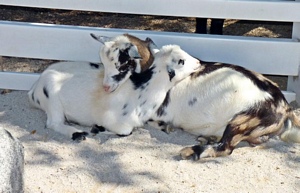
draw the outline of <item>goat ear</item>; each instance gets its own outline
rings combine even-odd
[[[151,53],[154,55],[158,52],[159,52],[159,50],[157,46],[152,40],[151,38],[147,37],[145,41],[148,43],[148,48],[149,48]]]
[[[151,38],[147,37],[145,41],[149,44],[149,46],[157,48],[157,45],[155,44]]]
[[[134,45],[132,45],[129,50],[128,52],[128,56],[129,55],[131,59],[142,59],[142,58],[139,53],[137,47]]]
[[[112,39],[110,37],[102,36],[98,36],[92,33],[90,34],[92,38],[102,43],[103,44],[104,44]]]

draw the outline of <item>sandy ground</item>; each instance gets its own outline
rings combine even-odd
[[[178,155],[179,150],[188,145],[196,144],[195,137],[179,130],[169,134],[151,128],[135,130],[131,136],[122,138],[111,135],[102,134],[95,136],[89,136],[85,142],[77,143],[49,129],[44,129],[46,118],[44,112],[30,107],[27,101],[26,91],[16,91],[0,96],[0,125],[9,131],[22,142],[25,150],[25,192],[32,193],[38,192],[49,193],[63,192],[67,193],[76,192],[80,193],[107,192],[181,192],[256,192],[299,192],[300,186],[300,144],[288,144],[272,138],[266,145],[253,148],[243,144],[227,157],[206,159],[195,162],[191,160],[181,160]],[[81,128],[89,132],[91,128]]]
[[[235,150],[231,156],[220,158],[207,159],[196,162],[189,160],[181,160],[178,155],[180,149],[187,146],[196,144],[195,137],[181,131],[175,131],[169,135],[151,128],[137,130],[129,137],[121,138],[111,135],[105,135],[89,136],[87,140],[81,143],[77,143],[51,130],[43,129],[47,118],[42,111],[30,108],[25,91],[16,91],[0,96],[0,126],[5,128],[21,141],[25,150],[25,193],[66,193],[81,192],[85,193],[118,192],[122,193],[149,192],[170,192],[174,193],[211,192],[299,192],[300,186],[300,144],[286,144],[276,139],[272,140],[264,146],[253,148],[243,145]],[[186,32],[194,32],[195,23],[194,18],[187,18],[140,16],[71,11],[35,9],[1,6],[0,19],[29,22],[42,22],[47,23],[133,29]],[[244,22],[246,21],[226,20],[224,27],[224,35],[237,35],[290,38],[292,30],[291,24],[280,23]],[[47,62],[28,59],[3,58],[0,62],[0,70],[41,72],[46,66]],[[286,79],[282,84],[277,81],[280,85],[286,85]],[[87,131],[91,128],[81,128]]]

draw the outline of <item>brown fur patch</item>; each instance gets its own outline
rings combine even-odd
[[[98,77],[96,82],[95,80],[96,88],[97,88],[92,94],[91,92],[93,101],[97,101],[99,99],[103,98],[103,96],[105,93],[105,91],[104,91],[102,83],[104,78],[104,71],[99,71]]]
[[[238,115],[237,117],[233,119],[230,123],[232,126],[233,127],[234,127],[238,126],[240,131],[244,131],[250,129],[248,128],[253,128],[258,126],[261,122],[261,120],[259,118],[245,115]]]

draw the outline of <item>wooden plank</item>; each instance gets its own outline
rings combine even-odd
[[[0,55],[5,56],[10,56],[47,59],[80,61],[99,62],[98,52],[101,44],[90,37],[90,33],[94,33],[99,35],[114,36],[124,33],[129,33],[144,39],[149,36],[159,47],[168,44],[178,44],[190,54],[203,60],[236,64],[264,74],[297,75],[297,71],[299,63],[300,53],[300,43],[289,39],[263,38],[248,37],[228,36],[215,36],[187,33],[164,32],[112,29],[71,26],[63,26],[44,24],[32,24],[17,22],[12,22],[0,21],[0,41],[3,46],[0,47]]]
[[[299,61],[299,66],[297,72],[298,70],[298,75],[296,76],[289,76],[288,79],[287,90],[290,91],[295,92],[297,97],[296,98],[297,103],[300,105],[300,63]],[[292,38],[297,39],[299,42],[300,40],[300,22],[294,22],[293,25],[293,29]],[[299,2],[300,2],[300,0],[296,0]]]
[[[90,37],[90,33],[96,31],[85,27],[61,26],[45,24],[32,23],[12,22],[0,21],[0,43],[7,46],[1,46],[0,51],[0,55],[5,56],[10,56],[34,58],[46,59],[63,60],[88,61],[93,62],[100,62],[98,52],[101,44]]]
[[[39,74],[33,73],[25,73],[7,72],[0,72],[0,89],[4,89],[21,90],[29,90],[32,86],[37,80],[39,78]]]
[[[173,16],[194,17],[223,18],[254,20],[277,21],[289,21],[300,22],[300,3],[295,1],[261,0],[217,0],[213,1],[209,0],[172,0],[171,4],[169,0],[108,0],[85,0],[84,2],[81,0],[53,0],[49,1],[41,0],[0,0],[0,5],[7,5],[33,7],[48,8],[75,10],[83,10],[104,12],[137,14],[148,15],[158,15]]]

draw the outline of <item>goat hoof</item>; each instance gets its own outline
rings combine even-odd
[[[199,135],[201,136],[198,136],[197,140],[200,144],[201,145],[207,145],[216,144],[214,143],[218,142],[218,137],[216,136],[205,136]]]
[[[104,132],[107,130],[102,126],[94,125],[91,130],[90,132],[94,135],[96,135],[100,132]]]
[[[208,143],[208,139],[204,136],[199,136],[198,135],[197,140],[199,143],[199,145],[207,145]]]
[[[76,132],[72,134],[72,140],[80,142],[81,141],[86,140],[86,136],[89,134],[86,132]]]
[[[182,159],[188,159],[193,158],[194,161],[195,159],[195,161],[200,159],[200,156],[203,151],[204,151],[204,147],[199,145],[195,145],[197,146],[187,147],[183,148],[180,152],[180,155]]]
[[[164,132],[168,134],[170,134],[170,133],[175,131],[175,129],[171,126],[167,124],[167,126],[166,124],[162,130]]]

